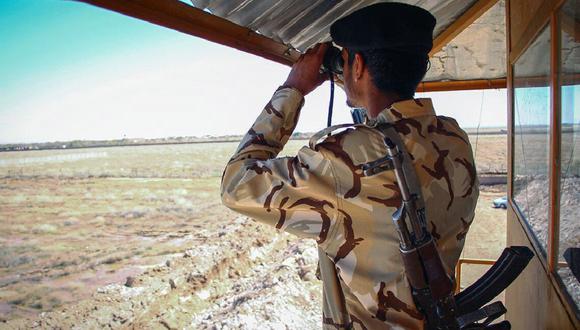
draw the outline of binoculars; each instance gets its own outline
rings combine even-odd
[[[341,50],[334,46],[330,45],[325,54],[323,59],[323,63],[320,71],[324,73],[330,73],[338,75],[343,75],[343,70],[344,60],[342,59]]]

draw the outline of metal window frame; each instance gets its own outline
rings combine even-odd
[[[508,133],[508,201],[509,207],[516,217],[528,239],[548,277],[569,315],[580,319],[580,313],[558,273],[558,266],[563,264],[558,262],[560,231],[559,233],[560,224],[561,128],[561,87],[563,82],[560,76],[561,60],[560,56],[561,26],[560,9],[567,0],[557,0],[545,1],[537,12],[538,16],[532,20],[516,45],[512,45],[511,35],[510,0],[506,4],[506,38],[508,54],[507,59]],[[548,218],[548,236],[546,258],[541,252],[541,246],[535,235],[529,226],[523,214],[513,198],[514,146],[514,133],[515,127],[514,114],[514,65],[521,56],[546,27],[550,27],[550,113],[549,188],[550,196]]]
[[[515,64],[539,36],[547,27],[551,29],[550,20],[550,14],[545,17],[538,17],[538,19],[547,19],[544,24],[538,25],[538,31],[531,31],[527,29],[522,38],[531,38],[525,43],[526,47],[522,48],[517,48],[517,56],[508,56],[508,72],[509,76],[508,89],[508,159],[509,163],[508,180],[508,203],[516,216],[543,267],[546,272],[549,268],[546,262],[550,255],[550,231],[548,234],[546,245],[546,254],[543,253],[544,248],[532,229],[523,212],[515,200],[513,195],[514,191],[513,182],[514,178],[515,162],[513,152],[515,149],[515,90],[514,82],[515,74]],[[552,125],[549,128],[549,139],[548,162],[550,165],[548,176],[552,173],[551,145]],[[552,222],[551,213],[552,204],[550,202],[548,213],[548,226]],[[550,99],[550,126],[552,115],[552,99]],[[550,78],[550,89],[553,84]],[[544,77],[537,77],[536,81]],[[550,90],[550,98],[553,96]],[[550,177],[549,186],[552,182]],[[529,26],[535,26],[533,23]],[[552,33],[550,29],[550,38]],[[539,86],[538,82],[534,83]],[[550,67],[550,75],[552,69]],[[523,44],[520,41],[519,45]]]
[[[462,266],[463,264],[478,265],[491,265],[495,264],[496,260],[490,259],[463,258],[460,258],[456,266],[455,273],[455,277],[456,283],[455,292],[456,294],[460,292],[461,290],[462,270]]]

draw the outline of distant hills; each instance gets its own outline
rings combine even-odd
[[[171,144],[211,143],[224,142],[237,142],[242,139],[243,135],[226,135],[228,136],[178,137],[154,138],[128,138],[112,140],[84,140],[62,141],[34,143],[8,144],[0,144],[0,152],[13,151],[17,151],[67,149],[90,148],[129,146],[156,145]],[[294,133],[290,139],[309,139],[313,133]]]
[[[32,143],[0,144],[0,152],[13,151],[46,150],[63,149],[94,148],[107,147],[130,146],[152,145],[175,144],[206,143],[229,142],[237,142],[242,139],[243,135],[229,135],[225,136],[208,136],[198,137],[194,136],[157,138],[128,138],[112,140],[80,140]],[[503,128],[480,128],[479,131],[475,128],[467,128],[466,132],[471,135],[475,135],[477,133],[481,135],[488,135],[507,134],[507,129]],[[290,139],[294,140],[305,140],[310,138],[315,133],[307,133],[295,132]]]

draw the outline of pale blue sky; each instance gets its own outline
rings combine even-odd
[[[112,139],[116,138],[219,135],[244,133],[278,85],[284,81],[290,68],[239,51],[78,2],[57,0],[0,0],[0,125],[0,143],[33,142],[79,139]],[[431,93],[438,113],[455,117],[465,128],[478,126],[479,112],[483,102],[482,126],[506,126],[506,91],[488,90],[452,93]],[[307,97],[297,131],[312,132],[325,126],[329,88],[324,85]],[[336,90],[334,123],[351,121],[342,90]]]

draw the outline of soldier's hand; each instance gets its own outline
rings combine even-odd
[[[304,96],[311,92],[323,83],[327,78],[326,74],[321,74],[319,71],[323,61],[324,55],[329,46],[328,42],[323,44],[318,44],[312,48],[309,49],[305,54],[301,55],[297,62],[293,66],[284,85],[298,89]]]

